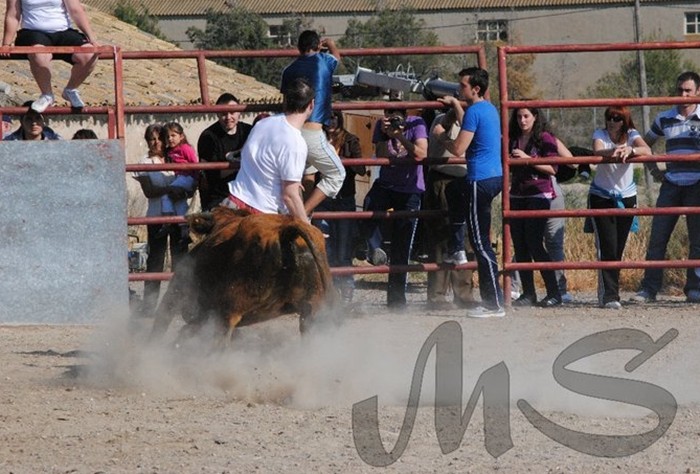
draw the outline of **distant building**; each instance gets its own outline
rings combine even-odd
[[[294,0],[178,0],[140,0],[134,4],[145,6],[151,14],[159,19],[159,26],[168,37],[185,49],[193,47],[185,33],[188,27],[205,28],[205,15],[208,10],[225,11],[233,3],[261,15],[268,23],[270,37],[278,37],[283,20],[302,15],[313,21],[313,27],[332,37],[343,36],[350,18],[366,21],[379,8],[397,8],[403,5],[413,9],[438,36],[443,45],[460,45],[478,42],[500,40],[530,45],[631,42],[635,40],[634,25],[634,1],[604,0],[600,1],[582,0],[433,0],[332,0],[301,2]],[[603,74],[613,70],[619,58],[619,53],[538,54],[534,69],[538,82],[538,88],[548,98],[571,97],[584,89]],[[640,0],[641,31],[643,36],[655,35],[658,40],[700,41],[700,4],[696,1]],[[86,4],[108,12],[113,11],[116,0],[83,0]],[[700,51],[685,51],[685,57],[700,63]],[[279,37],[280,46],[285,46],[296,39]]]

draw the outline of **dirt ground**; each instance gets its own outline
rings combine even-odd
[[[363,461],[355,445],[351,417],[353,404],[378,395],[380,432],[387,452],[393,448],[403,421],[415,362],[424,340],[442,323],[455,320],[462,328],[465,404],[481,373],[503,361],[508,370],[512,448],[495,459],[486,451],[481,399],[457,450],[443,454],[438,443],[434,421],[434,354],[429,360],[421,394],[421,405],[408,445],[396,462],[380,470],[405,473],[446,472],[590,472],[679,473],[700,472],[700,356],[700,307],[669,296],[651,305],[626,305],[619,311],[598,309],[591,298],[579,297],[575,303],[554,309],[511,309],[505,318],[482,320],[467,319],[464,310],[429,310],[424,303],[425,286],[412,285],[409,308],[395,314],[386,310],[383,292],[367,287],[356,292],[356,306],[339,328],[325,329],[300,339],[294,316],[243,329],[229,351],[211,351],[205,337],[175,346],[173,331],[162,344],[146,345],[144,341],[151,321],[115,315],[94,326],[0,326],[2,388],[0,392],[0,473],[188,472],[307,472],[336,473],[381,471]],[[574,341],[597,332],[622,328],[639,329],[655,340],[674,328],[678,336],[629,374],[623,368],[639,351],[617,350],[578,361],[573,367],[581,371],[643,381],[663,388],[674,396],[679,406],[670,428],[653,445],[629,457],[605,458],[582,454],[545,436],[526,419],[516,402],[522,398],[555,422],[581,432],[614,435],[640,434],[656,428],[658,420],[652,411],[627,404],[585,397],[560,386],[553,378],[552,363]]]

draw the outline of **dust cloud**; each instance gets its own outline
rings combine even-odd
[[[301,409],[313,409],[328,406],[348,406],[376,395],[381,406],[406,406],[417,356],[424,342],[434,329],[447,320],[457,320],[462,328],[463,398],[465,405],[483,372],[503,361],[508,367],[511,405],[523,398],[537,410],[600,416],[629,417],[648,416],[651,411],[628,404],[587,397],[568,390],[557,383],[552,374],[552,365],[561,351],[580,338],[602,330],[620,327],[606,320],[563,324],[553,320],[533,324],[532,318],[506,318],[495,321],[478,321],[418,314],[415,309],[403,314],[391,314],[384,311],[346,320],[337,326],[321,328],[303,336],[299,334],[297,317],[287,316],[257,325],[240,328],[231,344],[223,350],[216,346],[217,336],[212,328],[204,327],[200,334],[175,344],[178,327],[173,327],[161,341],[148,342],[151,319],[115,318],[95,333],[91,348],[94,358],[85,377],[86,383],[168,397],[195,395],[218,396],[233,400],[255,403],[271,403]],[[698,357],[687,357],[691,334],[682,334],[631,374],[623,367],[639,351],[619,350],[593,356],[570,365],[571,370],[641,381],[659,386],[673,394],[680,403],[698,402],[700,383],[682,374],[698,373]],[[422,385],[420,405],[431,406],[434,402],[435,380],[435,350],[428,359]],[[654,339],[659,338],[669,327],[655,329],[643,328]]]

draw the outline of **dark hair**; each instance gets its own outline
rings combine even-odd
[[[89,129],[78,129],[74,134],[72,138],[73,139],[96,139],[98,138],[96,134],[93,130]]]
[[[283,111],[286,113],[303,113],[307,108],[314,98],[315,92],[310,83],[304,78],[296,78],[287,86],[283,92]]]
[[[542,143],[542,134],[547,131],[546,123],[538,108],[530,107],[520,107],[513,110],[510,118],[508,127],[509,131],[509,142],[511,148],[515,148],[518,140],[522,133],[517,117],[518,112],[521,110],[528,110],[535,118],[533,125],[529,142],[534,148],[541,149]]]
[[[679,75],[676,81],[676,85],[678,85],[691,79],[695,84],[696,88],[700,88],[700,75],[693,71],[685,71]]]
[[[472,88],[478,86],[480,89],[478,93],[480,97],[483,97],[488,89],[489,85],[489,76],[487,71],[481,68],[477,67],[469,67],[461,70],[458,74],[460,78],[467,76],[469,77],[468,83]]]
[[[163,126],[165,134],[166,132],[166,135],[168,131],[174,131],[179,134],[183,137],[182,143],[189,144],[183,128],[179,123],[172,121],[174,122],[169,122],[167,123]]]
[[[22,119],[29,115],[41,115],[40,113],[31,108],[32,105],[34,101],[30,100],[29,101],[25,101],[22,105],[22,107],[26,107],[29,109],[19,118]]]
[[[320,38],[319,34],[315,31],[311,30],[304,30],[300,35],[298,39],[298,49],[301,54],[304,54],[310,51],[315,51],[319,49],[320,43]]]
[[[148,143],[150,137],[157,136],[163,146],[160,153],[164,154],[167,140],[166,139],[166,132],[165,127],[159,123],[155,123],[148,126],[145,131],[144,136],[145,141]]]
[[[253,126],[259,122],[261,120],[270,116],[270,114],[265,112],[262,112],[255,117],[253,121]]]
[[[331,115],[331,120],[336,120],[336,129],[343,129],[344,127],[344,120],[342,112],[339,110],[332,110]]]
[[[230,93],[222,93],[216,101],[215,105],[229,104],[227,103],[232,102],[240,103],[239,99],[234,95]]]
[[[625,106],[609,106],[605,111],[606,129],[607,127],[607,122],[611,116],[617,115],[623,118],[622,122],[621,131],[621,142],[627,143],[629,129],[636,128],[633,121],[631,116],[631,112],[629,108]]]

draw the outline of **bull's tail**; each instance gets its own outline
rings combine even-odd
[[[334,293],[332,279],[327,260],[318,248],[309,234],[308,229],[298,223],[292,223],[283,227],[280,233],[280,245],[282,249],[289,248],[293,248],[294,242],[297,238],[301,238],[305,243],[309,250],[314,260],[315,265],[318,272],[324,294],[327,302],[331,303],[333,300],[330,299]]]

